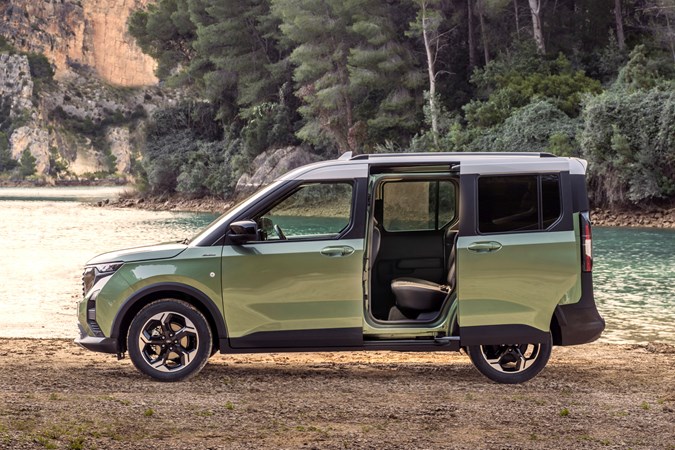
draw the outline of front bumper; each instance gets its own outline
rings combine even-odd
[[[80,332],[80,337],[74,340],[75,343],[91,351],[115,354],[119,353],[118,346],[118,342],[116,338],[89,336],[82,326],[78,324]]]

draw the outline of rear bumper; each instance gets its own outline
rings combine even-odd
[[[563,346],[583,344],[595,341],[600,337],[605,327],[605,322],[598,312],[594,299],[592,280],[592,273],[582,273],[582,297],[578,303],[574,304],[557,306],[555,313],[555,317],[558,327],[551,330],[553,334],[554,344]]]
[[[89,336],[83,328],[79,324],[80,337],[74,340],[75,343],[91,351],[115,354],[118,353],[118,341],[114,338]]]

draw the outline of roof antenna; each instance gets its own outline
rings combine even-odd
[[[352,153],[353,152],[349,151],[344,153],[337,159],[340,160],[350,160],[352,157]]]

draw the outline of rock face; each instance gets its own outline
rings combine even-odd
[[[11,154],[14,159],[19,159],[24,151],[27,150],[36,158],[36,172],[42,174],[47,173],[50,167],[49,154],[49,135],[47,130],[33,126],[24,126],[15,130],[10,138],[10,144]]]
[[[55,65],[57,77],[61,77],[74,67],[85,66],[91,67],[101,78],[113,84],[124,86],[139,86],[156,84],[157,80],[154,74],[156,64],[154,60],[141,52],[127,32],[126,22],[132,10],[145,6],[150,0],[6,0],[0,3],[0,34],[21,50],[45,54]]]
[[[0,54],[0,101],[9,105],[10,118],[15,118],[20,116],[33,107],[32,101],[33,91],[33,82],[30,75],[30,69],[27,57],[19,55]]]
[[[129,129],[124,127],[113,127],[108,129],[106,135],[106,139],[110,147],[111,154],[116,158],[116,171],[119,173],[129,173],[131,169],[132,149]]]
[[[262,186],[266,185],[285,173],[295,168],[320,160],[317,156],[312,154],[308,151],[299,147],[288,147],[284,148],[265,151],[256,157],[251,165],[251,174],[245,174],[241,176],[236,185],[235,192],[235,197],[240,198],[244,197],[252,193]]]

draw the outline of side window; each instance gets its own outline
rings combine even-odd
[[[557,221],[561,213],[561,203],[560,196],[559,177],[556,175],[545,175],[541,177],[542,216],[543,222],[543,229],[547,228]]]
[[[289,196],[259,217],[257,221],[265,240],[333,238],[340,234],[350,223],[352,200],[352,184],[344,182],[337,183],[316,183],[303,185]]]
[[[420,181],[388,182],[383,185],[383,205],[382,216],[383,226],[386,231],[414,231],[439,230],[456,218],[456,195],[455,184],[450,181]]]
[[[478,179],[478,228],[481,233],[492,233],[537,230],[543,230],[550,226],[559,218],[561,211],[559,179],[558,175],[527,175],[523,176],[483,176]]]

